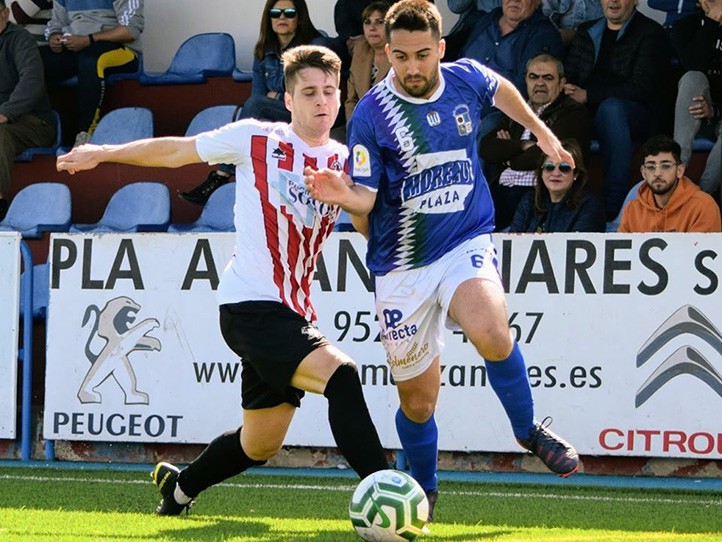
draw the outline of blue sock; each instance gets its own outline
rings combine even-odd
[[[500,400],[512,425],[513,432],[516,437],[524,440],[528,439],[529,432],[534,426],[534,420],[533,399],[523,356],[515,340],[511,354],[504,360],[491,362],[485,361],[489,383]]]
[[[436,474],[438,457],[438,431],[434,416],[425,422],[420,424],[409,420],[399,407],[396,416],[396,422],[397,432],[409,464],[412,477],[418,482],[425,491],[437,489],[437,478]]]

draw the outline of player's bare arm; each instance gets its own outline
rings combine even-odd
[[[140,140],[120,145],[83,145],[72,149],[69,153],[58,157],[56,165],[58,171],[66,171],[72,174],[78,171],[89,170],[104,162],[122,163],[126,164],[150,167],[178,167],[189,164],[203,162],[196,150],[196,138],[166,137]]]
[[[376,199],[376,193],[363,186],[354,183],[350,176],[344,172],[332,170],[326,168],[316,171],[307,167],[305,171],[305,181],[308,192],[314,199],[330,204],[339,206],[352,215],[366,217],[373,207]]]
[[[499,85],[494,97],[494,105],[500,110],[515,121],[529,129],[536,136],[538,145],[546,155],[552,157],[556,163],[565,162],[575,166],[573,158],[562,146],[558,139],[554,134],[533,112],[514,85],[504,78],[500,78]]]

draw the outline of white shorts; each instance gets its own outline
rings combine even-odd
[[[496,250],[491,239],[491,235],[487,234],[466,241],[433,263],[420,268],[391,272],[376,279],[376,308],[381,328],[381,338],[394,380],[401,381],[408,380],[421,374],[430,366],[434,358],[440,355],[444,346],[442,323],[449,329],[458,330],[460,326],[447,315],[453,295],[460,284],[470,279],[479,278],[492,281],[502,287],[498,270]]]

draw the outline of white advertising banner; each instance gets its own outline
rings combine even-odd
[[[554,417],[553,429],[572,441],[581,454],[722,458],[722,332],[722,308],[718,292],[722,263],[718,257],[721,235],[669,234],[653,235],[556,234],[495,236],[502,276],[507,284],[510,324],[524,352],[535,397],[537,418]],[[233,234],[55,235],[51,247],[52,272],[49,317],[44,435],[46,439],[151,442],[204,443],[241,423],[239,361],[221,339],[214,293],[221,272],[233,249]],[[393,419],[398,402],[380,345],[369,276],[363,265],[366,244],[358,234],[337,234],[330,238],[318,267],[313,293],[321,330],[357,361],[369,407],[385,447],[398,448]],[[437,415],[441,450],[482,451],[518,451],[506,417],[487,380],[483,362],[462,334],[448,332],[443,360],[442,387]],[[286,439],[288,445],[333,446],[324,398],[307,395]]]
[[[18,333],[19,311],[20,254],[20,234],[15,232],[0,232],[0,296],[0,439],[14,439],[16,435],[17,402]]]

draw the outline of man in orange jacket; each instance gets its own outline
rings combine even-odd
[[[640,169],[645,181],[639,188],[637,198],[629,202],[622,215],[619,232],[694,232],[701,233],[722,231],[722,221],[719,207],[713,198],[704,192],[688,178],[684,176],[685,166],[680,160],[681,150],[680,145],[672,139],[662,135],[652,137],[643,146],[644,161]]]

